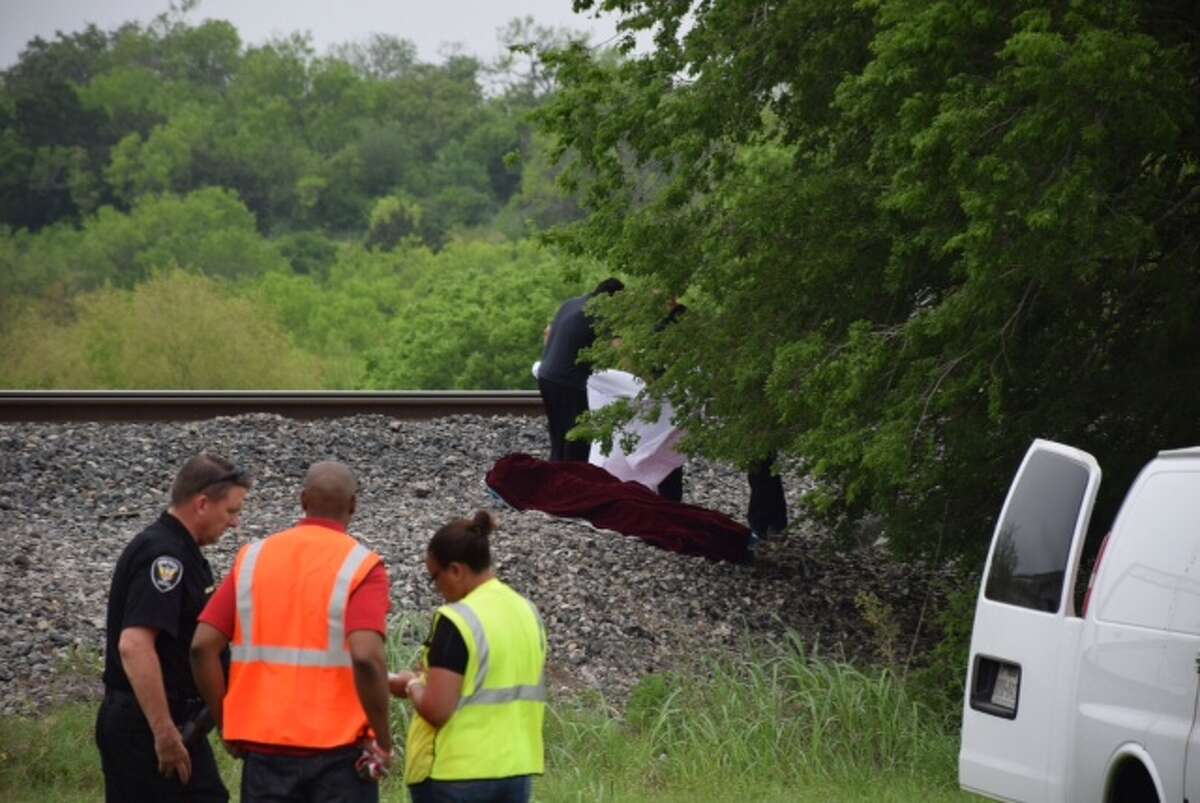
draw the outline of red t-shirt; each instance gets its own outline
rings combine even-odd
[[[345,614],[345,634],[360,630],[373,630],[386,638],[386,617],[390,607],[390,584],[385,567],[380,563],[372,568],[360,584],[350,595]],[[232,641],[235,627],[236,607],[235,575],[231,572],[222,582],[215,594],[209,600],[198,620],[216,628]],[[243,742],[238,745],[256,753],[300,756],[306,756],[325,751]],[[346,532],[343,524],[329,520],[309,517],[302,520],[299,525],[314,525]]]

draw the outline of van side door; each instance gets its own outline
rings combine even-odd
[[[1200,637],[1200,450],[1162,452],[1141,471],[1123,502],[1098,565],[1080,649],[1076,705],[1078,729],[1075,747],[1077,772],[1071,790],[1077,800],[1102,800],[1128,760],[1141,764],[1152,783],[1139,783],[1138,800],[1200,801],[1195,766],[1186,744],[1193,725],[1197,687],[1196,661]],[[1183,789],[1185,755],[1188,755],[1188,793]]]
[[[1102,472],[1092,455],[1058,443],[1036,439],[1027,452],[1012,483],[994,531],[975,612],[963,712],[959,778],[963,788],[998,799],[1035,802],[1064,800],[1069,742],[1070,683],[1083,624],[1074,611],[1073,588],[1081,550]]]

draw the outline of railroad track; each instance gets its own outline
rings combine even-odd
[[[404,419],[427,419],[459,414],[492,415],[543,415],[542,400],[536,391],[119,391],[0,391],[0,422],[109,421],[183,421],[252,413],[272,413],[299,419],[314,419],[373,413]]]

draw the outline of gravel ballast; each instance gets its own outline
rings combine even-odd
[[[870,590],[895,612],[905,653],[929,596],[930,572],[890,561],[876,548],[836,552],[803,520],[759,548],[753,564],[737,565],[668,553],[621,534],[593,529],[588,523],[496,507],[482,479],[496,459],[513,451],[546,456],[545,424],[539,418],[459,416],[429,421],[401,421],[378,415],[308,421],[258,414],[187,423],[129,424],[100,423],[0,424],[0,511],[9,529],[0,542],[0,714],[31,714],[64,700],[97,698],[101,688],[96,658],[103,651],[105,607],[113,566],[126,542],[162,511],[175,470],[192,454],[209,449],[251,469],[256,480],[239,527],[205,552],[219,578],[225,576],[240,545],[292,525],[299,516],[299,483],[310,462],[338,459],[352,466],[360,482],[359,511],[349,531],[384,558],[392,580],[392,616],[425,622],[440,599],[427,581],[422,554],[430,535],[447,520],[485,507],[497,513],[501,529],[491,537],[497,574],[540,606],[552,643],[547,675],[554,695],[590,687],[619,702],[641,675],[682,665],[699,653],[795,631],[825,652],[870,658],[872,635],[853,602],[857,593]],[[745,475],[730,467],[694,459],[687,468],[683,501],[713,508],[744,522],[748,491]],[[793,510],[802,478],[784,475]]]

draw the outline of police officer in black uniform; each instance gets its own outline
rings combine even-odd
[[[96,731],[108,803],[146,801],[224,802],[229,799],[207,738],[196,738],[185,744],[180,730],[204,708],[190,670],[189,651],[198,617],[215,585],[211,568],[199,548],[215,543],[228,528],[235,527],[251,482],[248,475],[220,457],[204,454],[191,458],[180,470],[172,486],[170,508],[128,543],[115,566],[108,604],[104,677],[105,695],[97,716]]]

